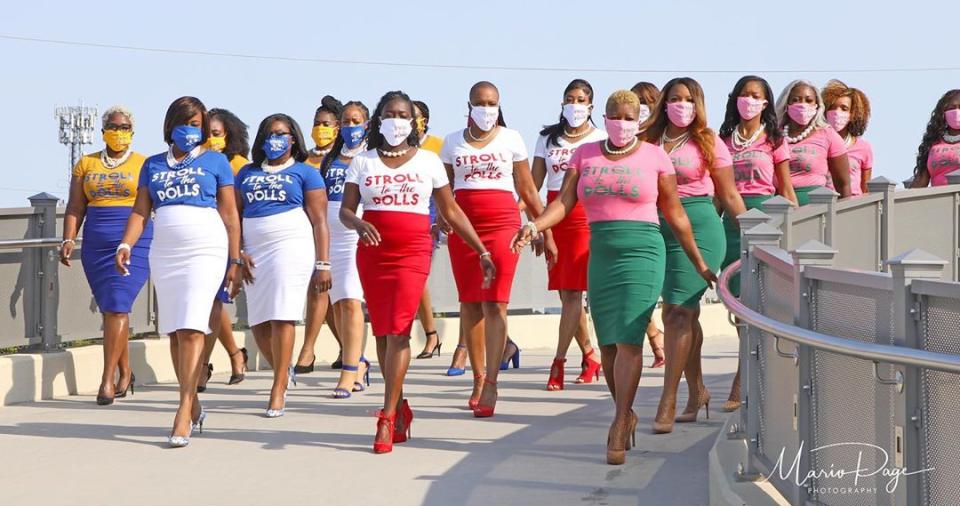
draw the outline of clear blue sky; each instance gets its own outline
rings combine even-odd
[[[802,76],[821,84],[834,77],[865,90],[873,103],[873,118],[866,135],[875,147],[875,173],[899,181],[909,176],[918,143],[934,103],[946,89],[960,87],[960,71],[904,72],[764,73],[772,69],[836,69],[958,66],[956,17],[960,11],[956,0],[912,1],[908,4],[860,1],[755,2],[735,5],[713,1],[663,2],[496,0],[470,3],[448,1],[406,2],[135,2],[36,1],[7,3],[0,21],[0,34],[121,45],[293,57],[483,66],[646,69],[666,72],[633,72],[434,69],[278,61],[154,53],[5,40],[0,39],[5,121],[0,122],[0,146],[6,158],[7,175],[0,183],[0,207],[27,205],[26,197],[40,190],[67,197],[68,151],[58,143],[53,107],[83,102],[101,109],[120,102],[135,111],[137,125],[133,148],[148,155],[163,150],[162,119],[169,102],[180,95],[196,95],[210,107],[230,108],[254,128],[263,117],[276,111],[291,114],[309,131],[313,112],[323,94],[364,101],[372,108],[385,90],[401,89],[431,105],[433,131],[440,136],[464,124],[468,86],[479,79],[491,80],[499,86],[507,123],[522,132],[531,151],[540,125],[557,119],[562,89],[572,77],[591,80],[600,103],[612,91],[645,79],[660,85],[680,73],[699,79],[706,90],[711,126],[718,127],[728,91],[743,73],[757,73],[768,78],[777,93],[788,81]],[[99,133],[87,152],[101,149]],[[722,73],[696,72],[708,69],[731,71]]]

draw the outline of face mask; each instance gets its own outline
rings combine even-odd
[[[124,151],[128,148],[132,141],[133,131],[107,130],[103,131],[103,139],[106,145],[112,150],[118,152]]]
[[[835,131],[839,132],[845,129],[850,119],[850,112],[837,109],[834,109],[826,112],[825,116],[828,123],[832,126]]]
[[[634,139],[639,132],[639,122],[635,121],[621,120],[613,120],[604,118],[605,126],[610,142],[619,148],[626,146]]]
[[[394,147],[398,146],[406,140],[412,131],[412,125],[409,119],[397,118],[382,119],[379,131],[389,145]]]
[[[956,130],[960,129],[960,109],[951,109],[944,112],[945,119],[948,126],[952,129]]]
[[[274,160],[279,158],[285,154],[291,146],[290,135],[271,135],[265,139],[262,147],[268,160]]]
[[[361,144],[365,136],[365,125],[357,125],[355,126],[345,126],[340,128],[340,134],[344,141],[345,145],[348,149],[354,149]]]
[[[499,116],[499,106],[472,106],[470,110],[470,117],[478,128],[485,132],[490,131],[497,123]]]
[[[639,106],[639,122],[641,123],[645,122],[649,118],[651,114],[650,107],[644,103]]]
[[[807,126],[816,114],[817,110],[816,106],[804,103],[795,103],[788,106],[788,116],[797,124],[801,126]]]
[[[318,148],[324,148],[334,141],[336,134],[336,128],[322,125],[318,125],[313,127],[311,134],[311,137]]]
[[[691,124],[695,117],[694,104],[690,102],[673,102],[667,104],[667,114],[670,121],[676,126],[680,128],[685,128]]]
[[[185,153],[189,152],[201,142],[202,135],[202,131],[200,127],[188,125],[181,125],[174,127],[171,133],[171,137],[174,144],[179,150]]]
[[[572,103],[563,105],[562,112],[563,117],[571,128],[578,128],[586,122],[590,115],[590,106],[583,104],[576,104]]]
[[[767,100],[761,100],[746,96],[741,96],[737,98],[737,109],[742,119],[748,121],[759,115],[763,110],[767,103]]]
[[[226,141],[225,136],[209,136],[205,144],[208,149],[218,152],[222,152],[226,146]]]
[[[426,133],[426,120],[423,116],[416,118],[416,125],[418,133],[422,135]]]

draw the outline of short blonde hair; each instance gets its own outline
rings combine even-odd
[[[606,109],[608,110],[612,107],[624,104],[628,105],[639,111],[640,101],[639,97],[633,92],[629,90],[625,90],[621,89],[614,92],[610,95],[606,103]]]
[[[131,127],[135,127],[135,121],[133,113],[129,109],[122,105],[115,105],[110,107],[106,110],[102,116],[102,125],[106,125],[109,121],[109,117],[115,114],[120,114],[126,117],[131,123]]]

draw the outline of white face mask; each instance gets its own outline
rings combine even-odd
[[[572,128],[578,128],[586,122],[590,115],[590,105],[571,103],[563,105],[562,114],[568,125]]]
[[[413,127],[410,119],[398,118],[387,118],[382,120],[379,131],[389,145],[395,147],[401,144],[411,134]]]
[[[651,113],[649,106],[645,104],[641,104],[639,107],[639,112],[638,119],[639,123],[643,123],[650,117]]]
[[[470,117],[479,129],[485,132],[489,131],[496,126],[499,115],[499,106],[471,106]]]

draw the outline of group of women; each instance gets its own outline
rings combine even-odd
[[[342,399],[366,388],[370,362],[362,356],[365,301],[385,387],[373,448],[380,454],[409,439],[414,413],[402,390],[411,355],[409,340],[417,313],[429,338],[422,359],[440,350],[425,291],[438,232],[448,232],[450,256],[461,305],[461,339],[452,369],[461,369],[464,351],[476,376],[468,404],[478,419],[495,415],[498,377],[506,357],[518,361],[519,351],[507,338],[507,305],[520,250],[529,244],[547,259],[550,289],[559,291],[562,305],[557,351],[546,389],[563,390],[567,348],[575,338],[583,354],[579,382],[592,382],[602,371],[617,408],[607,438],[607,461],[619,465],[633,444],[638,418],[632,407],[641,372],[643,337],[649,338],[657,366],[665,363],[664,385],[652,432],[671,433],[675,422],[693,422],[711,400],[699,367],[703,333],[699,323],[699,301],[719,270],[738,257],[740,235],[735,217],[776,194],[803,206],[812,188],[831,187],[843,198],[866,194],[874,156],[863,136],[871,111],[863,92],[833,80],[822,91],[809,81],[794,81],[776,98],[765,79],[746,75],[732,89],[719,132],[709,129],[703,89],[693,78],[675,78],[659,89],[649,82],[612,93],[605,103],[603,131],[593,123],[594,92],[587,80],[575,79],[563,91],[559,120],[541,130],[532,164],[520,133],[506,127],[497,86],[482,80],[469,89],[467,125],[441,140],[428,134],[429,109],[398,90],[383,95],[372,112],[359,100],[343,103],[326,96],[316,111],[309,149],[297,122],[285,114],[272,114],[259,124],[248,164],[245,125],[227,111],[207,108],[195,97],[180,97],[169,106],[163,126],[169,151],[145,158],[130,150],[135,118],[123,107],[112,108],[103,116],[104,151],[84,157],[74,170],[61,250],[61,261],[69,266],[80,225],[85,224],[81,260],[104,320],[104,371],[97,403],[108,404],[134,387],[126,350],[129,308],[149,275],[156,285],[160,332],[170,336],[171,352],[180,386],[180,403],[168,442],[185,447],[207,417],[196,395],[210,375],[209,352],[218,337],[234,361],[231,383],[242,381],[247,351],[235,345],[222,307],[245,287],[252,334],[275,375],[265,416],[283,416],[287,388],[297,372],[313,371],[313,346],[322,321],[329,321],[341,346],[341,377],[332,395]],[[960,90],[951,90],[937,103],[919,151],[914,186],[946,184],[946,174],[960,168]],[[307,313],[306,346],[293,361],[294,323]],[[585,314],[584,293],[591,309],[600,353],[591,346]],[[684,375],[689,389],[685,409],[676,414],[677,390]],[[724,408],[731,411],[739,405],[739,373]],[[663,333],[650,320],[658,300],[663,300]],[[545,183],[549,196],[545,207],[538,192]]]

